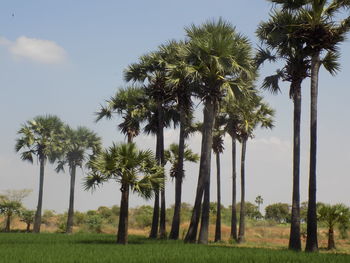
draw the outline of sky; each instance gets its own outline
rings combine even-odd
[[[199,25],[209,19],[223,18],[231,22],[237,30],[249,38],[254,48],[260,44],[254,33],[258,24],[267,19],[271,6],[267,1],[261,0],[195,0],[103,1],[82,0],[72,1],[33,0],[29,1],[3,0],[0,5],[0,191],[8,189],[33,189],[31,195],[24,200],[25,206],[32,209],[36,208],[39,177],[39,165],[22,162],[14,149],[17,132],[23,123],[39,115],[54,114],[73,127],[85,126],[97,132],[103,139],[104,146],[126,140],[117,129],[118,118],[94,123],[94,113],[117,89],[126,85],[123,79],[123,71],[130,63],[137,62],[138,57],[157,48],[161,44],[172,39],[184,39],[184,27],[194,24]],[[317,189],[318,201],[330,203],[340,202],[350,205],[349,194],[350,176],[348,166],[350,162],[350,145],[349,140],[350,128],[349,115],[350,45],[348,41],[341,45],[341,71],[334,78],[322,69],[320,73],[319,94]],[[288,83],[282,83],[282,93],[276,96],[264,93],[266,101],[276,110],[275,127],[272,131],[257,130],[254,138],[248,142],[246,167],[246,200],[254,202],[256,196],[261,195],[265,205],[278,202],[291,203],[292,190],[292,102],[288,96]],[[83,190],[81,186],[85,170],[78,172],[75,206],[77,210],[84,211],[102,206],[111,206],[120,202],[119,186],[114,182],[106,183],[94,192]],[[43,208],[63,212],[68,208],[69,190],[69,174],[54,173],[54,166],[46,165]],[[305,81],[303,85],[301,169],[301,200],[306,202],[308,185],[309,113],[309,81]],[[225,137],[226,149],[222,159],[222,202],[226,207],[231,201],[231,184],[230,139]],[[183,187],[183,201],[193,204],[198,174],[198,164],[186,164],[186,176]],[[155,137],[141,135],[136,140],[139,147],[155,149]],[[169,179],[166,186],[166,205],[174,204],[174,183]],[[256,85],[260,87],[263,77],[277,70],[277,65],[265,65],[260,72],[260,78]],[[165,147],[178,140],[178,131],[165,130]],[[200,153],[201,135],[191,136],[189,144],[195,152]],[[212,173],[211,200],[216,201],[215,165],[213,156]],[[145,204],[152,205],[152,201],[145,201],[133,194],[129,204],[134,207]]]

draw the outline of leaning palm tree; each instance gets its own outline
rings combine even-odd
[[[171,164],[170,176],[175,179],[175,199],[174,212],[172,221],[172,225],[169,237],[171,239],[177,240],[179,236],[180,221],[181,215],[181,206],[182,188],[182,184],[184,176],[184,171],[182,167],[181,173],[179,177],[179,162],[180,146],[177,144],[171,144],[165,152],[165,160]],[[186,161],[195,163],[198,162],[199,158],[198,154],[192,152],[192,151],[186,144],[184,148],[183,159],[182,163]]]
[[[290,0],[269,0],[272,2],[280,5],[285,12],[294,12],[303,15],[304,23],[300,25],[294,25],[298,28],[290,36],[303,42],[303,49],[307,51],[311,58],[311,84],[310,127],[310,158],[309,181],[309,192],[307,224],[307,234],[306,251],[318,251],[317,230],[316,197],[316,174],[317,140],[317,108],[318,80],[319,70],[322,64],[322,54],[326,52],[323,60],[328,60],[332,62],[326,66],[327,70],[334,74],[339,70],[339,65],[336,61],[340,57],[339,48],[339,44],[344,41],[346,34],[350,29],[350,15],[343,19],[337,19],[340,12],[346,8],[350,8],[350,2],[347,0],[302,0],[298,1]]]
[[[238,242],[241,243],[245,241],[245,169],[246,151],[247,143],[248,139],[253,137],[253,132],[259,125],[263,128],[267,128],[271,129],[273,126],[273,122],[274,110],[269,107],[269,105],[263,102],[261,96],[255,95],[241,103],[240,107],[241,121],[239,130],[241,143],[242,147],[241,154],[241,193],[240,212],[239,229],[238,238]]]
[[[66,145],[64,150],[64,154],[58,162],[58,165],[56,169],[56,172],[64,171],[64,166],[68,165],[70,173],[70,193],[68,214],[67,218],[66,233],[72,233],[73,228],[74,212],[74,196],[75,190],[76,168],[78,167],[82,168],[85,161],[93,157],[100,151],[101,147],[101,138],[87,128],[83,127],[79,127],[75,130],[66,125],[65,132]]]
[[[21,159],[33,163],[34,156],[36,156],[40,164],[39,194],[37,207],[36,211],[33,231],[36,233],[40,232],[43,195],[44,177],[44,170],[46,162],[54,163],[62,152],[62,150],[64,140],[62,137],[64,134],[64,124],[57,116],[47,115],[45,116],[38,116],[24,124],[18,132],[20,136],[17,140],[15,148],[16,152],[23,150],[21,153]]]
[[[139,135],[140,131],[140,125],[142,121],[144,108],[143,107],[145,100],[145,93],[143,88],[134,86],[119,89],[114,96],[109,99],[106,106],[101,106],[101,109],[96,113],[97,117],[96,121],[100,121],[102,118],[111,119],[115,113],[116,114],[120,115],[123,120],[118,126],[122,133],[126,135],[128,143],[133,142],[133,138]]]
[[[90,174],[86,177],[85,184],[85,189],[93,189],[98,185],[110,180],[114,180],[121,184],[121,197],[119,221],[117,239],[117,244],[127,244],[128,240],[128,218],[129,196],[130,191],[137,193],[142,197],[148,199],[152,197],[155,188],[163,188],[163,168],[156,164],[153,154],[150,150],[138,150],[134,143],[130,143],[128,144],[114,144],[110,147],[101,153],[94,159],[89,162],[89,166],[91,170]]]
[[[203,112],[204,119],[200,165],[196,196],[189,229],[184,240],[193,243],[196,239],[199,221],[201,216],[201,224],[198,242],[206,244],[208,240],[210,189],[211,150],[212,146],[214,120],[218,111],[220,103],[225,96],[235,96],[244,93],[245,86],[240,85],[237,81],[243,73],[248,77],[254,76],[254,69],[252,65],[252,52],[249,40],[236,32],[234,27],[229,23],[221,19],[217,21],[209,21],[200,26],[192,25],[185,29],[187,34],[188,42],[186,49],[185,57],[191,73],[196,79],[196,84],[195,95],[202,100],[204,105]]]

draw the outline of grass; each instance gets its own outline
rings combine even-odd
[[[0,261],[8,263],[56,263],[60,262],[75,263],[110,262],[116,263],[120,262],[127,263],[132,263],[137,262],[144,263],[148,262],[181,263],[202,263],[209,262],[252,263],[256,262],[263,263],[328,263],[350,262],[350,255],[340,254],[330,254],[318,253],[314,254],[302,253],[297,253],[285,250],[235,247],[223,244],[218,245],[214,244],[207,246],[191,244],[185,244],[181,241],[170,241],[148,240],[146,238],[138,236],[130,236],[129,240],[130,244],[126,246],[115,244],[115,235],[101,234],[76,234],[72,235],[58,234],[44,234],[8,233],[0,233]]]

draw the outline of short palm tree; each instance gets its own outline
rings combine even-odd
[[[8,199],[6,196],[1,196],[0,194],[0,214],[5,216],[5,226],[4,231],[6,232],[10,232],[11,228],[11,221],[13,216],[18,215],[20,214],[22,207],[22,206],[21,202],[13,200]]]
[[[267,128],[271,129],[273,126],[273,122],[274,110],[269,107],[269,105],[263,102],[261,96],[255,95],[248,99],[240,105],[240,109],[241,119],[240,126],[239,130],[242,147],[241,154],[241,190],[240,213],[239,229],[238,238],[238,242],[241,243],[245,241],[245,175],[245,169],[246,151],[247,143],[248,139],[253,137],[253,132],[259,125],[263,128]]]
[[[64,124],[57,116],[48,115],[44,116],[38,116],[24,124],[18,132],[20,136],[17,140],[15,148],[16,152],[23,150],[21,153],[21,159],[33,163],[34,156],[36,156],[40,164],[39,194],[33,230],[36,234],[40,232],[43,195],[44,177],[44,170],[47,160],[52,163],[56,161],[59,155],[62,154],[64,138],[62,137],[64,134]]]
[[[326,224],[328,228],[328,245],[327,249],[335,249],[334,230],[335,226],[337,225],[341,227],[342,226],[348,227],[350,223],[350,209],[344,205],[340,204],[332,205],[323,204],[318,207],[318,220]]]
[[[90,189],[109,180],[114,180],[121,184],[121,197],[119,221],[117,239],[117,243],[122,244],[127,244],[128,240],[128,218],[129,196],[129,192],[132,191],[147,199],[151,198],[156,188],[163,188],[163,168],[156,164],[153,153],[149,150],[138,150],[134,143],[130,143],[128,144],[114,144],[110,147],[101,153],[94,159],[89,162],[89,166],[91,170],[90,174],[86,177],[85,184],[85,189]]]
[[[186,242],[194,242],[196,239],[199,221],[201,214],[201,224],[198,242],[206,244],[208,241],[208,236],[210,201],[210,166],[214,121],[219,108],[220,103],[224,97],[228,95],[233,97],[243,93],[246,86],[239,85],[238,80],[243,74],[248,77],[252,77],[255,71],[252,65],[252,50],[249,41],[244,37],[236,32],[234,27],[229,23],[221,19],[217,21],[210,21],[200,26],[193,25],[187,28],[186,31],[188,42],[186,46],[185,60],[189,66],[189,70],[196,80],[195,95],[203,101],[204,105],[203,113],[204,119],[199,176],[194,207],[191,219],[190,226],[185,238]]]
[[[65,141],[64,153],[58,162],[58,165],[56,169],[56,172],[64,171],[64,166],[68,165],[70,173],[70,193],[68,214],[67,218],[66,233],[72,233],[74,214],[74,196],[75,190],[76,168],[78,167],[82,168],[85,161],[86,161],[90,158],[94,158],[95,155],[100,151],[101,147],[101,138],[97,136],[97,134],[84,127],[78,127],[77,129],[73,129],[66,125],[65,132]]]
[[[302,0],[298,1],[290,0],[269,0],[272,2],[280,5],[285,12],[292,12],[300,14],[305,21],[300,25],[294,25],[298,28],[291,35],[292,38],[303,42],[303,49],[308,52],[311,59],[311,84],[310,127],[310,157],[308,215],[307,220],[307,234],[306,251],[318,251],[317,230],[316,197],[316,170],[317,148],[317,105],[318,83],[319,70],[322,64],[321,54],[327,52],[323,60],[327,60],[332,61],[325,66],[333,75],[339,70],[339,65],[336,61],[340,57],[339,48],[339,44],[345,40],[346,33],[350,30],[350,15],[343,19],[337,19],[340,12],[346,8],[350,8],[350,2],[346,0]]]
[[[114,113],[120,115],[123,120],[118,126],[122,133],[126,135],[128,143],[133,142],[133,138],[139,135],[144,110],[143,106],[145,99],[145,93],[143,88],[134,86],[119,89],[114,96],[109,99],[106,106],[101,106],[100,111],[96,113],[97,117],[96,121],[103,119],[101,118],[111,119]]]
[[[181,206],[182,188],[182,184],[184,176],[184,169],[182,168],[179,176],[179,156],[180,148],[178,144],[171,144],[165,152],[165,160],[171,164],[170,176],[175,179],[175,199],[174,212],[172,221],[172,225],[169,237],[171,239],[177,240],[179,236],[180,221],[181,215]],[[187,161],[195,163],[199,161],[199,156],[190,149],[185,145],[184,149],[183,158],[183,162]]]

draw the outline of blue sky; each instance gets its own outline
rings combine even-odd
[[[0,152],[0,190],[29,188],[35,190],[24,204],[34,209],[37,200],[38,166],[23,163],[14,151],[16,132],[22,123],[40,114],[56,114],[73,127],[84,125],[94,130],[103,138],[104,146],[124,139],[116,129],[117,121],[105,121],[95,124],[93,114],[104,100],[113,95],[117,88],[124,85],[121,72],[129,64],[136,61],[138,57],[170,39],[180,39],[184,37],[184,28],[192,23],[199,24],[209,19],[223,17],[236,26],[237,30],[247,36],[255,48],[258,43],[254,33],[259,22],[266,19],[271,6],[267,1],[260,0],[210,1],[205,0],[175,1],[33,1],[6,0],[0,2],[0,119],[1,123]],[[343,202],[350,205],[347,192],[350,179],[347,165],[350,161],[350,155],[348,135],[350,131],[348,112],[350,58],[350,46],[348,41],[342,45],[342,70],[335,79],[321,69],[319,98],[318,195],[320,202]],[[291,202],[292,102],[288,99],[287,84],[283,84],[284,92],[277,96],[266,94],[266,100],[277,110],[275,130],[271,131],[257,131],[255,139],[249,143],[247,157],[247,199],[253,202],[257,195],[262,195],[266,204],[276,202]],[[44,208],[64,211],[68,205],[68,175],[54,173],[52,167],[48,165],[44,193]],[[82,210],[96,208],[100,205],[110,205],[119,203],[119,188],[113,183],[104,186],[93,194],[81,190],[79,181],[75,208]],[[306,200],[307,194],[308,158],[309,81],[303,83],[302,152],[302,200]],[[228,206],[230,200],[230,149],[228,144],[223,159],[223,203]],[[198,167],[190,164],[184,187],[184,201],[193,204]],[[138,139],[140,147],[154,147],[155,138],[143,136]],[[177,141],[177,131],[167,130],[166,135],[166,145]],[[172,181],[167,181],[168,205],[174,202]],[[195,135],[190,143],[195,151],[199,152],[200,137]],[[275,66],[268,65],[260,72],[261,78],[274,71]],[[146,203],[137,197],[131,199],[132,206]],[[212,200],[215,201],[215,179],[213,175]]]

